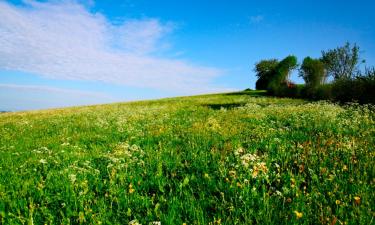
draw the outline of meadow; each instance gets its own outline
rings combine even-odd
[[[249,91],[245,92],[173,98],[149,101],[0,114],[0,224],[207,224],[374,224],[375,210],[375,106],[354,104],[342,105],[325,102],[312,102],[296,99],[266,97],[262,91]]]

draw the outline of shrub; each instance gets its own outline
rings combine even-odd
[[[332,100],[332,84],[321,84],[323,85],[319,85],[314,91],[313,95],[310,97],[314,100]]]
[[[375,104],[375,67],[370,69],[366,69],[364,73],[360,73],[353,78],[344,78],[335,80],[332,85],[332,91],[333,99],[340,102],[351,102],[353,101],[364,104],[369,103]]]

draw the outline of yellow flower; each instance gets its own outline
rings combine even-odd
[[[236,176],[236,171],[232,170],[230,171],[229,172],[229,176],[233,178],[237,177]]]
[[[133,188],[132,184],[129,184],[129,192],[130,194],[134,193],[135,189]]]
[[[295,186],[295,179],[293,178],[291,178],[291,188],[294,188]]]
[[[336,205],[340,205],[341,201],[339,200],[337,200],[335,201]]]
[[[303,214],[302,212],[294,211],[295,214],[297,218],[298,219],[302,218]]]
[[[257,168],[254,167],[253,170],[252,177],[255,178],[258,176],[258,172],[259,172]]]
[[[217,219],[217,221],[215,218],[214,223],[217,224],[221,224],[221,219]]]
[[[359,205],[361,202],[361,198],[359,196],[355,196],[354,199],[356,205]]]

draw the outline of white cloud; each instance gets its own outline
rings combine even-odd
[[[91,80],[130,86],[152,88],[163,90],[172,90],[182,94],[189,94],[214,90],[219,90],[211,84],[211,81],[222,73],[220,69],[194,65],[186,61],[153,56],[153,54],[169,44],[162,41],[164,36],[173,31],[173,25],[163,23],[156,19],[126,20],[116,25],[107,20],[102,14],[90,12],[86,7],[73,1],[59,2],[39,2],[28,0],[25,6],[15,6],[5,2],[0,2],[0,69],[22,71],[38,74],[47,78],[58,79],[85,80]]]
[[[51,108],[79,105],[86,105],[118,101],[118,100],[106,94],[98,92],[86,91],[70,89],[59,88],[46,86],[32,85],[4,84],[0,84],[0,110],[8,110],[13,111],[34,109]]]
[[[145,54],[154,52],[155,51],[169,46],[165,43],[161,45],[160,40],[167,34],[173,30],[173,24],[169,23],[162,26],[159,21],[155,19],[148,19],[146,20],[127,20],[124,24],[117,28],[117,31],[120,35],[120,43],[126,52],[127,51],[137,54]]]
[[[54,87],[37,85],[27,85],[7,84],[0,84],[0,88],[9,89],[13,89],[23,91],[27,91],[46,92],[53,93],[68,94],[72,94],[72,95],[89,97],[98,98],[106,98],[110,99],[112,98],[108,95],[98,92],[86,91],[71,89],[58,88]]]
[[[262,15],[255,15],[257,16],[252,16],[250,17],[250,21],[252,24],[256,24],[262,22],[264,20],[264,16]]]

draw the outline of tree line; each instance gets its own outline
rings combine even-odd
[[[359,65],[366,62],[360,58],[359,46],[355,44],[346,43],[345,45],[337,48],[326,51],[322,51],[322,56],[318,58],[305,57],[299,66],[297,57],[293,55],[289,55],[280,61],[277,59],[267,59],[256,62],[254,70],[257,76],[256,87],[257,90],[266,90],[269,95],[284,97],[294,97],[311,99],[316,100],[328,100],[344,102],[375,103],[375,68],[373,67],[362,70],[359,69]],[[303,78],[305,84],[296,84],[290,81],[290,74],[297,68],[299,72],[299,76]]]

